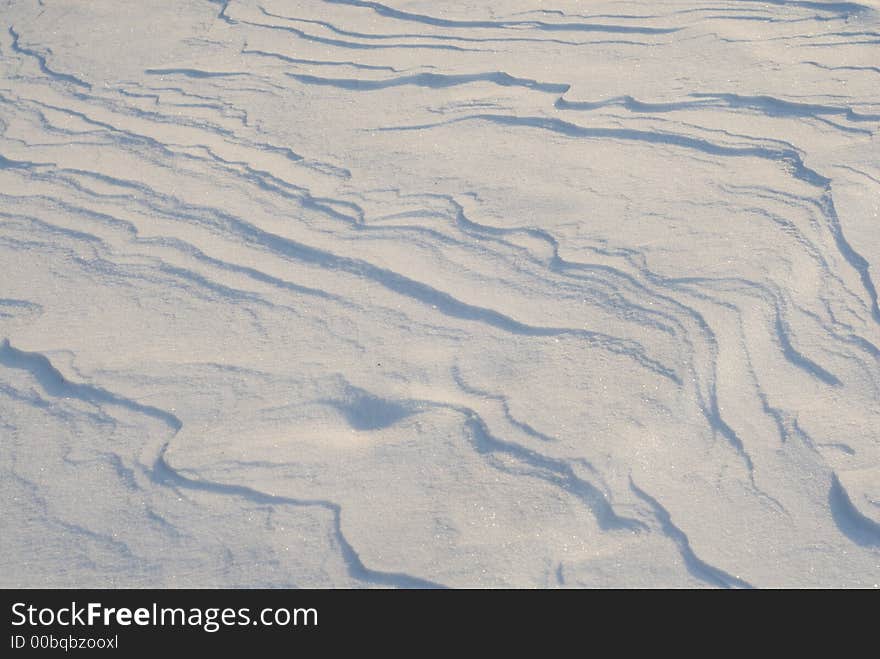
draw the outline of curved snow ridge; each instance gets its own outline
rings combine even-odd
[[[320,66],[336,66],[349,67],[361,70],[387,71],[399,74],[400,70],[391,66],[365,64],[354,61],[343,61],[321,60],[306,59],[293,57],[279,52],[273,52],[257,49],[251,49],[246,46],[240,52],[245,55],[255,55],[267,58],[276,59],[284,62],[301,65]]]
[[[245,72],[234,72],[210,71],[188,68],[158,68],[154,69],[145,69],[144,73],[148,75],[166,76],[171,76],[178,75],[189,78],[223,78],[249,75]]]
[[[439,43],[365,43],[357,41],[339,39],[312,34],[289,25],[280,25],[272,23],[263,23],[241,19],[238,22],[244,25],[271,30],[283,31],[292,34],[300,39],[328,46],[357,50],[396,50],[400,49],[417,50],[437,50],[457,52],[479,52],[478,50],[450,44]]]
[[[342,509],[338,504],[323,500],[304,500],[264,493],[246,486],[202,480],[182,475],[169,464],[165,455],[170,444],[166,443],[161,448],[152,466],[150,478],[160,486],[209,492],[226,496],[245,499],[259,504],[304,507],[319,507],[331,512],[336,540],[351,576],[357,579],[371,584],[403,588],[443,588],[441,584],[402,573],[383,572],[371,569],[364,565],[355,549],[346,538],[342,529]]]
[[[641,499],[650,505],[654,511],[660,524],[661,529],[676,545],[688,570],[698,579],[710,585],[725,588],[752,588],[752,585],[736,576],[732,575],[717,567],[711,565],[702,560],[694,553],[687,535],[673,522],[670,514],[657,500],[644,491],[640,489],[630,477],[630,486],[633,492]]]
[[[373,130],[384,131],[401,131],[422,130],[472,121],[480,121],[506,126],[542,129],[569,137],[618,139],[673,146],[699,151],[711,155],[731,157],[754,157],[778,162],[788,167],[796,178],[820,188],[828,188],[831,180],[805,165],[799,152],[794,149],[775,149],[763,146],[727,146],[689,135],[657,131],[583,126],[559,119],[537,116],[523,116],[488,114],[476,114],[441,122],[416,125],[382,127]]]
[[[643,367],[679,384],[681,380],[673,369],[647,355],[645,348],[637,343],[601,333],[579,328],[537,326],[522,322],[494,309],[465,302],[443,291],[389,269],[379,267],[365,261],[338,255],[332,252],[310,246],[279,235],[264,231],[251,224],[220,211],[215,213],[218,219],[249,242],[265,247],[272,251],[302,262],[318,265],[326,269],[342,271],[369,279],[395,293],[430,306],[438,312],[451,317],[480,323],[508,333],[524,336],[543,337],[570,335],[584,339],[591,344],[631,358]]]
[[[54,367],[49,359],[40,353],[22,351],[12,346],[8,338],[4,338],[0,346],[0,364],[8,368],[27,370],[39,383],[48,394],[55,397],[75,398],[98,405],[107,404],[119,406],[134,412],[144,414],[162,421],[175,433],[181,429],[182,423],[174,414],[156,407],[142,404],[93,385],[70,382]]]
[[[599,101],[572,101],[562,98],[556,100],[555,107],[562,110],[593,110],[607,107],[620,106],[632,112],[649,113],[663,113],[699,110],[707,108],[720,108],[734,110],[747,109],[769,117],[784,118],[817,118],[827,116],[840,116],[852,122],[863,122],[880,123],[880,114],[864,113],[845,106],[798,102],[767,96],[742,96],[737,94],[695,92],[688,95],[694,100],[658,103],[641,101],[630,96],[625,96]],[[866,130],[866,134],[873,134],[872,130]]]
[[[775,5],[788,5],[837,14],[842,17],[846,18],[877,11],[873,6],[858,3],[848,2],[822,2],[811,0],[766,0],[745,0],[748,2]]]
[[[481,455],[499,453],[507,455],[531,469],[530,475],[553,484],[583,502],[591,511],[602,529],[633,532],[646,530],[647,526],[642,521],[617,514],[603,491],[594,484],[577,475],[569,462],[546,455],[521,443],[499,437],[490,430],[488,423],[475,409],[456,403],[423,399],[387,400],[351,385],[346,385],[344,399],[322,401],[337,409],[352,427],[358,430],[374,431],[389,427],[412,415],[433,409],[447,409],[461,415],[475,449]],[[537,438],[545,442],[553,439],[537,432],[527,424],[512,419],[505,408],[507,419],[513,427],[532,438]],[[458,372],[453,371],[453,378],[462,391],[485,399],[485,394],[477,392],[466,385]],[[505,471],[511,471],[497,462],[493,467]]]
[[[764,146],[730,146],[716,143],[700,138],[668,132],[610,128],[592,128],[553,118],[484,114],[477,114],[435,123],[407,126],[382,127],[374,130],[391,131],[423,130],[470,121],[481,121],[507,126],[537,128],[571,137],[617,139],[667,145],[696,150],[708,154],[729,157],[753,157],[780,163],[796,178],[821,189],[830,190],[831,180],[804,164],[801,153],[793,148],[772,148]],[[839,251],[858,273],[870,300],[871,312],[875,320],[880,324],[880,309],[877,291],[869,272],[870,266],[863,256],[854,250],[842,233],[831,193],[825,193],[817,203],[828,221]]]
[[[40,71],[55,80],[87,89],[91,89],[91,85],[87,82],[71,74],[57,71],[48,66],[47,56],[37,51],[20,45],[20,36],[11,25],[7,31],[12,38],[11,48],[13,52],[31,57],[37,61]]]
[[[337,4],[369,9],[381,16],[401,21],[437,27],[472,29],[495,29],[526,28],[541,31],[574,31],[649,34],[666,34],[677,31],[677,28],[661,28],[578,22],[564,23],[551,23],[540,21],[502,21],[480,20],[459,20],[445,19],[434,16],[404,11],[379,3],[360,0],[322,0],[328,4]]]
[[[849,495],[836,474],[832,474],[831,483],[828,494],[829,506],[835,521],[842,532],[855,543],[860,545],[874,547],[880,546],[880,524],[861,513],[852,502]]]
[[[370,91],[410,85],[435,89],[439,89],[478,82],[487,82],[504,87],[521,87],[547,93],[560,94],[565,93],[571,87],[566,84],[545,83],[534,80],[515,77],[503,72],[447,75],[449,74],[422,73],[381,80],[345,79],[326,78],[289,72],[285,75],[305,84],[328,86],[342,89]]]

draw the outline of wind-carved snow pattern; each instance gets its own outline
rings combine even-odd
[[[3,2],[0,77],[0,485],[5,503],[0,532],[3,586],[154,586],[409,587],[466,586],[877,587],[880,576],[880,7],[876,2],[621,2],[245,0],[134,3]]]

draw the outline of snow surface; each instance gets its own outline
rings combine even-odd
[[[427,0],[15,1],[0,3],[0,497],[0,586],[420,586],[877,587],[880,577],[880,2]]]

